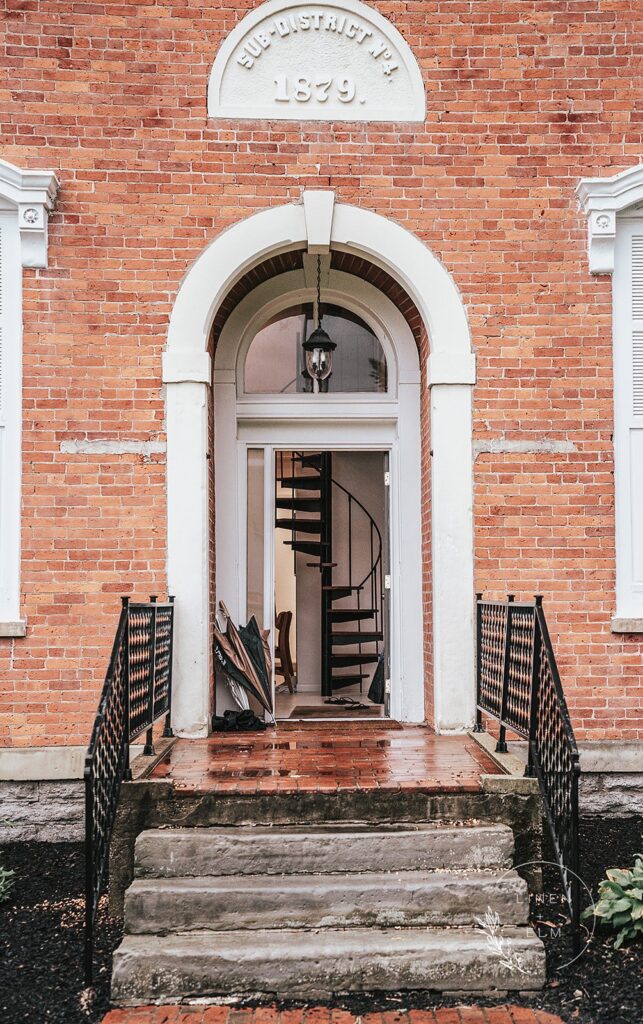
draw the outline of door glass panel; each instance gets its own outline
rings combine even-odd
[[[248,620],[254,614],[260,627],[264,627],[264,461],[264,450],[260,448],[248,449],[247,460],[247,587],[246,599]]]
[[[248,352],[245,365],[245,392],[256,394],[300,393],[310,391],[312,382],[304,373],[302,343],[314,330],[312,305],[306,304],[287,309],[279,314],[255,335]],[[333,354],[333,372],[327,383],[329,393],[387,392],[387,368],[384,352],[376,335],[361,318],[349,311],[333,305],[323,305],[323,327],[337,346]]]

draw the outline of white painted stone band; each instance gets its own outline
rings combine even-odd
[[[165,453],[167,447],[165,441],[115,441],[104,439],[96,439],[86,440],[80,439],[62,441],[59,448],[60,452],[66,454],[111,455],[122,455],[131,454],[147,456]]]
[[[567,454],[577,452],[577,447],[572,441],[560,441],[543,439],[539,441],[507,440],[501,438],[486,440],[474,441],[473,447],[474,459],[481,454]]]

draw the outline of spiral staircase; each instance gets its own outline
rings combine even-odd
[[[294,552],[311,556],[307,566],[317,568],[321,576],[321,673],[322,695],[327,697],[344,688],[359,685],[360,689],[371,676],[383,650],[384,632],[383,548],[381,531],[370,512],[344,485],[333,477],[332,452],[280,452],[277,459],[275,487],[276,528],[288,535],[284,541]],[[334,536],[334,523],[340,518],[348,533],[342,537]],[[341,545],[342,557],[337,556]]]

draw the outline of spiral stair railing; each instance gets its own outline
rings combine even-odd
[[[308,564],[319,568],[321,575],[322,605],[322,694],[330,697],[335,690],[358,684],[361,692],[363,683],[370,673],[363,670],[379,661],[384,640],[383,607],[383,541],[381,531],[374,518],[365,506],[332,472],[332,452],[310,453],[294,451],[280,454],[276,477],[276,487],[291,491],[287,500],[277,493],[276,508],[289,508],[293,514],[290,520],[276,519],[276,525],[290,530],[292,538],[289,542],[294,551],[313,555],[319,560]],[[338,579],[335,570],[339,568],[334,556],[337,550],[337,537],[333,537],[334,497],[339,493],[346,499],[346,513],[348,554],[344,578]],[[358,533],[368,538],[368,568],[360,573],[354,557]],[[348,597],[353,599],[354,607],[350,608],[343,603]],[[337,631],[338,622],[348,628]],[[308,476],[298,470],[313,470]],[[336,647],[353,648],[339,652]]]

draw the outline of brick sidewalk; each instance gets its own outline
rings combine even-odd
[[[112,1010],[104,1019],[103,1024],[355,1024],[356,1015],[345,1011],[320,1007],[281,1011],[274,1008],[240,1009],[219,1006],[213,1007],[180,1006],[153,1007]],[[563,1024],[560,1018],[543,1011],[513,1006],[483,1008],[463,1007],[363,1014],[359,1018],[362,1024]]]

